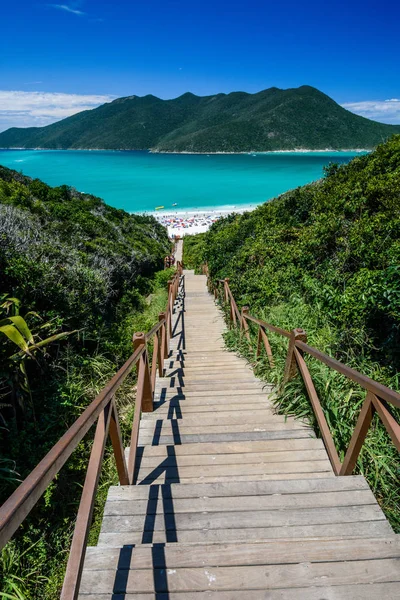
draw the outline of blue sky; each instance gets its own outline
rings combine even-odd
[[[242,90],[253,92],[273,86],[285,88],[306,84],[315,86],[355,112],[385,122],[400,123],[400,36],[398,32],[400,2],[350,0],[346,2],[248,0],[244,1],[201,0],[146,0],[136,1],[74,0],[49,3],[38,0],[16,0],[3,4],[1,11],[2,24],[0,40],[0,130],[13,126],[43,125],[119,96],[153,94],[163,98],[173,98],[187,91],[201,95]]]

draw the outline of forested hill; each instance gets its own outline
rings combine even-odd
[[[147,331],[157,320],[167,301],[167,283],[172,271],[163,269],[165,255],[171,250],[166,231],[153,217],[132,215],[107,205],[100,199],[65,186],[52,187],[0,166],[0,505],[9,496],[67,430],[106,383],[132,353],[132,336],[135,331]],[[0,556],[0,597],[52,600],[60,598],[61,585],[92,443],[93,427],[90,434],[84,439]],[[129,444],[134,402],[132,394],[134,379],[128,378],[123,392],[117,396],[121,426],[125,444]],[[106,458],[94,515],[101,514],[104,491],[115,478],[114,462]]]
[[[79,192],[67,186],[51,187],[37,179],[33,180],[7,168],[0,167],[0,289],[21,297],[27,305],[36,310],[56,312],[68,317],[68,323],[78,327],[97,324],[98,319],[109,319],[126,292],[130,295],[140,279],[163,267],[163,258],[168,250],[168,241],[166,231],[153,217],[134,215],[107,205],[100,198]]]
[[[48,126],[39,128],[12,128],[0,134],[0,148],[105,149],[151,149],[155,151],[198,152],[236,152],[305,149],[336,149],[373,148],[396,132],[400,133],[400,126],[387,125],[372,121],[347,111],[326,95],[309,85],[285,90],[272,88],[253,94],[239,92],[202,97],[187,93],[173,100],[162,100],[153,96],[121,98],[92,110],[83,112]]]
[[[400,135],[381,145],[371,154],[355,158],[348,164],[340,167],[332,165],[326,169],[326,175],[321,181],[298,188],[262,205],[252,212],[228,217],[217,222],[203,238],[197,238],[203,248],[200,259],[207,261],[211,275],[215,278],[230,277],[231,286],[240,303],[261,309],[276,306],[289,306],[293,299],[296,304],[306,303],[312,316],[317,311],[331,321],[339,336],[338,350],[342,351],[360,342],[363,354],[368,347],[374,357],[394,372],[399,370],[400,350]],[[306,326],[294,315],[291,327]]]

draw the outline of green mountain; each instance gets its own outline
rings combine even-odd
[[[283,150],[302,148],[317,149],[372,148],[400,130],[400,126],[388,125],[372,121],[349,112],[323,93],[309,85],[285,90],[272,88],[253,94],[238,92],[202,97],[187,93],[173,100],[162,100],[153,96],[121,98],[92,110],[83,112],[48,126],[39,128],[12,128],[0,134],[0,148],[41,148],[60,149],[64,148],[109,149],[150,149],[154,151],[177,152],[233,152]]]

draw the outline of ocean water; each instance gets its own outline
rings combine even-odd
[[[158,206],[165,206],[165,212],[216,208],[253,207],[295,187],[314,181],[322,176],[324,166],[331,162],[346,163],[359,153],[352,152],[268,153],[225,155],[158,154],[141,151],[82,151],[0,150],[0,164],[40,179],[53,186],[64,184],[70,185],[81,191],[99,196],[111,205],[132,212],[152,211]]]

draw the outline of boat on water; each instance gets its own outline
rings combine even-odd
[[[164,206],[159,206],[155,207],[155,209],[156,211],[162,209],[164,209]]]
[[[177,206],[177,203],[173,203],[172,206]]]

